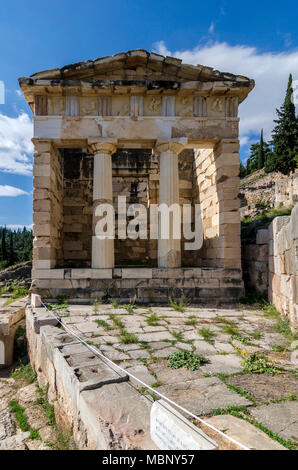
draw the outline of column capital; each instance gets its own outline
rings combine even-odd
[[[106,139],[108,140],[88,140],[88,149],[92,154],[103,153],[110,155],[111,155],[116,152],[117,148],[117,145],[116,140],[110,140]]]
[[[31,140],[34,146],[34,150],[37,152],[49,152],[53,150],[55,148],[52,140],[50,139],[42,139],[32,138]]]
[[[162,153],[170,152],[175,154],[178,155],[183,151],[186,146],[187,141],[181,140],[183,141],[176,140],[178,141],[160,141],[158,140],[154,148],[154,152],[158,155]]]

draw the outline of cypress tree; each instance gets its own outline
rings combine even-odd
[[[257,156],[257,161],[258,169],[260,169],[264,168],[265,162],[265,153],[263,135],[263,128],[261,131],[260,143]]]
[[[272,133],[272,143],[274,147],[273,155],[269,158],[265,168],[267,172],[272,171],[280,171],[285,174],[286,174],[295,169],[296,165],[296,157],[298,153],[298,121],[295,112],[295,106],[292,100],[293,91],[292,84],[292,74],[289,75],[287,90],[284,102],[280,109],[276,109],[278,119],[274,120],[276,125]]]

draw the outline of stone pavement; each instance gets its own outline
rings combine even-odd
[[[281,448],[279,444],[257,428],[262,426],[274,433],[277,440],[291,448],[298,444],[298,418],[297,399],[298,393],[297,366],[291,359],[289,338],[275,331],[277,319],[265,315],[263,311],[253,308],[242,307],[235,309],[188,307],[182,312],[169,307],[149,307],[124,306],[98,303],[92,306],[80,305],[72,305],[56,310],[61,317],[65,326],[97,348],[106,356],[132,373],[138,378],[194,413],[220,423],[225,428],[227,433],[234,436],[238,425],[243,430],[247,429],[247,441],[252,448]],[[96,369],[87,366],[89,354],[80,343],[63,347],[63,355],[67,351],[67,362],[86,380],[96,376]],[[204,356],[208,361],[196,370],[192,371],[185,368],[173,369],[168,365],[168,355],[180,351],[189,351]],[[255,353],[265,355],[269,363],[278,368],[273,375],[266,373],[257,374],[249,373],[244,367],[244,358],[248,358]],[[139,383],[132,381],[141,393],[148,393]],[[35,309],[41,316],[46,314],[44,309]],[[253,439],[252,429],[255,429],[255,438]],[[223,424],[228,422],[226,429]]]

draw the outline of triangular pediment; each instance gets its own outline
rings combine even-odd
[[[246,77],[241,76],[219,71],[207,66],[183,64],[181,59],[170,57],[165,57],[155,53],[140,49],[118,53],[114,55],[68,65],[63,67],[40,72],[31,75],[30,79],[37,80],[92,80],[96,81],[101,80],[163,80],[183,82],[191,81],[212,82],[224,81],[233,82],[239,86],[253,86],[253,81]]]

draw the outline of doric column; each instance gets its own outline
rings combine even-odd
[[[94,166],[93,189],[93,217],[92,256],[92,268],[114,268],[114,239],[106,237],[99,237],[96,233],[96,225],[101,217],[97,212],[98,205],[107,204],[113,205],[112,180],[112,155],[116,150],[115,144],[110,142],[89,142],[89,151],[94,154]]]
[[[178,156],[184,147],[182,143],[158,143],[155,148],[155,152],[160,155],[160,173],[159,196],[159,227],[158,250],[158,267],[173,268],[181,266],[181,236],[180,238],[181,222],[175,217],[179,215],[180,208],[175,214],[175,205],[179,208],[179,187],[178,164]],[[164,230],[168,220],[169,226],[168,235],[165,236]],[[161,205],[165,205],[170,209],[168,215],[163,210]],[[170,210],[172,205],[173,211]]]

